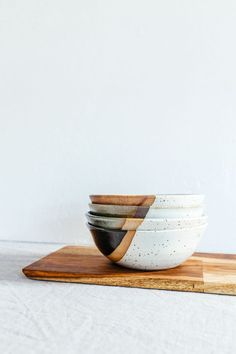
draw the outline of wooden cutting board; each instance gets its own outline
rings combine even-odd
[[[56,251],[28,266],[23,269],[23,273],[30,278],[40,280],[47,280],[65,282],[72,282],[90,284],[119,286],[183,291],[202,292],[208,293],[236,295],[236,255],[207,253],[195,253],[192,257],[179,267],[162,271],[140,271],[123,268],[110,262],[94,248],[74,246],[67,246]]]

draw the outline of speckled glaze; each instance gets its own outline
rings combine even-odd
[[[153,208],[141,206],[114,205],[96,204],[90,203],[89,206],[90,212],[97,215],[110,216],[124,217],[129,218],[189,218],[187,217],[194,218],[201,217],[204,211],[203,206],[199,207],[189,208]]]
[[[187,229],[181,229],[157,231],[138,231],[110,230],[96,227],[89,224],[88,225],[95,243],[99,250],[110,260],[122,266],[135,269],[146,270],[157,270],[173,268],[181,264],[194,253],[195,249],[205,230],[206,225]]]
[[[160,219],[162,218],[157,219],[141,218],[129,218],[109,217],[93,215],[90,213],[86,213],[87,220],[90,224],[98,227],[119,230],[138,230],[142,231],[147,230],[159,231],[160,230],[188,228],[197,227],[206,224],[207,220],[207,216],[203,216],[198,218],[177,218],[179,219],[172,218]]]
[[[97,204],[125,205],[138,206],[146,206],[152,208],[152,207],[159,208],[190,208],[199,206],[203,204],[204,200],[204,195],[184,194],[161,194],[157,195],[90,195],[90,200],[91,198],[92,203]]]

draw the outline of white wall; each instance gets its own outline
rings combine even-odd
[[[236,53],[235,44],[236,22],[236,3],[232,1],[201,0],[197,1],[139,1],[135,0],[105,1],[65,1],[8,0],[0,2],[0,228],[0,239],[65,242],[90,242],[90,236],[84,225],[89,193],[123,193],[200,192],[206,194],[209,218],[209,228],[199,249],[217,251],[236,252],[236,193]]]

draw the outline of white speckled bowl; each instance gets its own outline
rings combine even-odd
[[[135,269],[146,270],[157,270],[173,268],[179,265],[189,258],[194,252],[206,228],[206,225],[187,229],[180,229],[160,231],[135,231],[113,230],[95,227],[95,226],[88,224],[95,243],[99,250],[110,260],[122,266]]]
[[[150,230],[154,231],[167,230],[197,227],[203,225],[207,223],[207,216],[203,216],[198,218],[177,218],[179,219],[171,218],[166,219],[159,218],[155,219],[149,218],[126,218],[112,217],[100,216],[94,215],[90,213],[86,213],[86,218],[90,224],[98,227],[111,229],[118,230],[134,230],[145,231]]]
[[[187,217],[193,218],[202,217],[204,210],[203,206],[199,207],[189,208],[152,208],[144,206],[111,205],[99,204],[94,204],[90,203],[89,206],[90,212],[96,215],[125,217],[130,218],[189,218]]]

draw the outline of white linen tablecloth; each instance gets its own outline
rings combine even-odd
[[[146,353],[174,353],[189,354],[216,353],[231,354],[236,353],[236,297],[229,296],[174,292],[140,289],[111,287],[64,283],[46,282],[29,280],[22,274],[21,269],[25,266],[50,252],[60,248],[60,245],[14,243],[0,242],[0,354],[15,353],[23,354],[40,353],[67,354],[74,353],[87,354]]]

